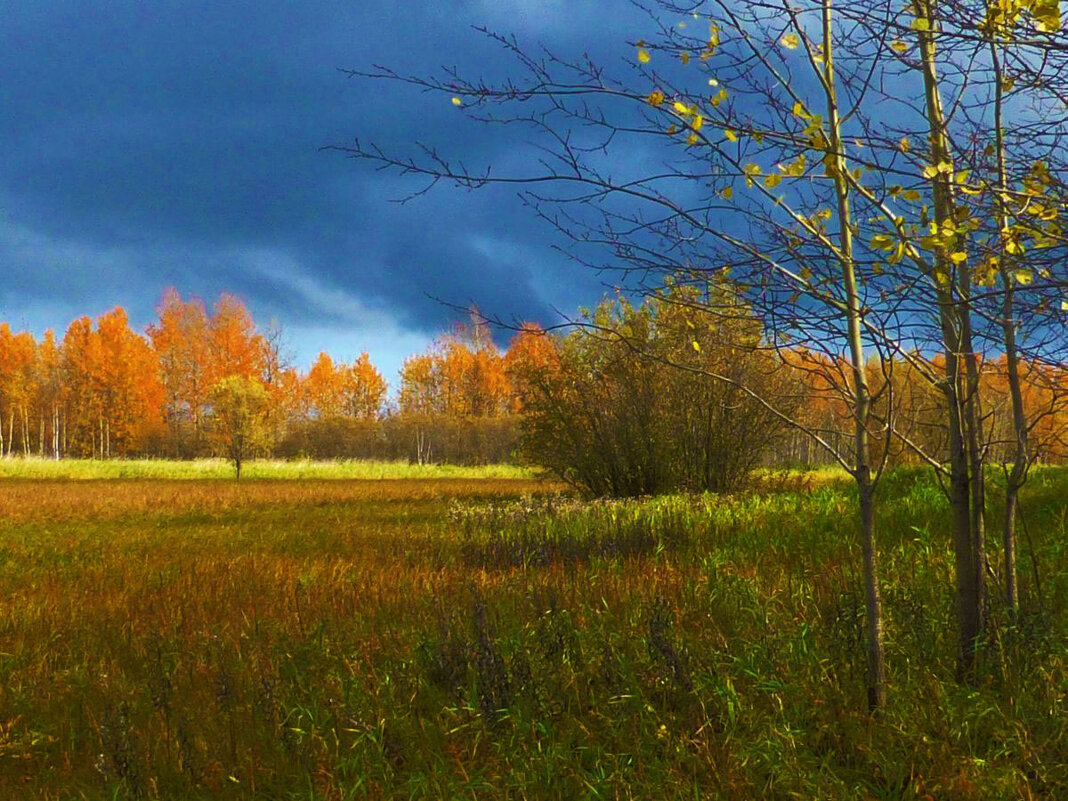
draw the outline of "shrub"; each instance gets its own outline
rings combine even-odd
[[[634,496],[682,489],[728,491],[738,486],[785,431],[781,419],[752,396],[775,397],[780,410],[789,394],[782,362],[763,343],[761,324],[727,286],[712,286],[702,289],[674,284],[637,306],[622,298],[601,304],[583,325],[560,339],[527,329],[518,338],[547,337],[554,347],[515,344],[511,369],[522,401],[525,455],[570,483],[598,496]]]

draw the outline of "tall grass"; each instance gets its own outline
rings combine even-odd
[[[399,461],[348,460],[319,461],[297,460],[252,460],[243,465],[242,477],[252,480],[261,479],[293,480],[298,479],[434,479],[441,478],[496,479],[500,478],[527,479],[535,477],[538,471],[526,467],[504,464],[469,466],[426,464],[422,465]],[[89,480],[94,479],[221,479],[234,477],[234,469],[231,463],[221,459],[202,459],[183,461],[159,459],[61,460],[33,457],[0,459],[0,478]]]
[[[0,798],[253,798],[284,799],[412,798],[1068,798],[1068,734],[1063,724],[1068,671],[1068,470],[1036,472],[1023,501],[1030,537],[1020,564],[1036,559],[1039,583],[1025,570],[1024,614],[1011,626],[992,592],[993,633],[983,647],[980,682],[966,689],[953,681],[951,553],[945,500],[927,475],[911,472],[888,477],[879,520],[889,641],[890,699],[885,715],[872,719],[865,710],[859,566],[849,485],[836,482],[729,497],[704,496],[586,504],[537,482],[459,480],[435,482],[0,482],[0,600]]]

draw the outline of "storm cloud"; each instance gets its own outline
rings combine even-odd
[[[0,32],[0,130],[5,152],[0,164],[0,319],[37,331],[64,327],[76,314],[98,314],[120,303],[139,327],[153,319],[153,306],[167,285],[210,299],[224,289],[245,298],[258,319],[278,318],[288,330],[298,363],[306,365],[321,346],[344,358],[366,348],[391,373],[406,351],[422,346],[457,315],[443,303],[474,304],[498,316],[547,321],[601,294],[600,280],[553,249],[559,238],[506,189],[470,192],[444,187],[407,204],[394,203],[414,186],[321,148],[359,138],[403,147],[421,139],[478,166],[518,157],[515,142],[465,118],[440,97],[345,76],[339,68],[366,68],[378,62],[425,74],[448,64],[476,74],[498,74],[509,68],[504,55],[471,28],[481,24],[571,53],[601,47],[606,57],[622,58],[624,40],[640,35],[643,21],[628,3],[551,0],[460,0],[419,4],[372,0],[353,2],[113,2],[98,4],[56,0],[10,5]]]

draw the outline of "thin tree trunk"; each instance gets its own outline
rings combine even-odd
[[[827,103],[831,151],[834,155],[834,176],[839,224],[840,263],[847,302],[846,311],[853,383],[853,410],[854,422],[853,455],[860,510],[860,537],[863,551],[866,619],[867,688],[869,710],[876,711],[885,705],[885,665],[882,610],[875,531],[872,476],[868,432],[871,398],[866,369],[863,339],[861,334],[862,308],[853,255],[854,249],[848,181],[844,159],[834,73],[831,0],[823,0],[824,85]]]
[[[1014,449],[1013,464],[1006,478],[1006,500],[1002,534],[1004,557],[1005,600],[1013,620],[1018,616],[1019,602],[1017,579],[1016,536],[1015,530],[1019,491],[1025,481],[1030,458],[1026,413],[1023,400],[1015,326],[1014,291],[1014,278],[1007,246],[1007,238],[1010,233],[1010,222],[1005,198],[1008,187],[1003,122],[1003,79],[1000,52],[997,44],[992,38],[990,45],[995,84],[995,142],[998,172],[998,196],[996,205],[999,230],[999,263],[1004,292],[1001,323],[1012,409]]]
[[[943,388],[948,408],[947,434],[950,466],[949,497],[951,508],[956,578],[956,607],[958,627],[958,680],[970,681],[974,674],[976,649],[982,626],[982,578],[976,567],[976,540],[972,534],[976,517],[972,512],[974,486],[971,479],[966,426],[970,421],[964,407],[967,400],[960,363],[963,354],[965,331],[964,316],[971,312],[967,305],[957,305],[952,277],[956,269],[967,270],[966,265],[953,266],[944,247],[939,247],[935,254],[935,282],[938,287],[939,319],[945,353],[945,380]],[[918,32],[933,166],[949,165],[949,174],[939,171],[932,180],[935,219],[940,228],[947,222],[955,224],[951,185],[952,162],[940,92],[936,63],[934,33],[937,23],[934,0],[917,0],[917,13],[928,20],[928,29]]]

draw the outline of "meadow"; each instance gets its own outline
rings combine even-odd
[[[354,460],[285,460],[261,459],[247,461],[243,467],[242,477],[251,480],[342,479],[348,480],[469,478],[474,479],[514,479],[535,477],[539,472],[531,468],[506,464],[470,466],[443,464],[413,464],[406,461]],[[226,459],[213,458],[179,461],[164,459],[68,459],[58,460],[40,457],[24,457],[12,459],[0,459],[0,478],[92,480],[111,479],[230,479],[234,477],[234,465]]]
[[[370,480],[252,478],[239,482],[191,477],[75,480],[73,475],[0,479],[0,799],[678,798],[983,799],[1068,798],[1068,625],[1068,469],[1037,470],[1024,493],[1023,614],[1011,626],[992,596],[993,634],[983,646],[980,677],[973,688],[956,684],[947,503],[929,474],[906,470],[888,476],[880,492],[879,519],[888,630],[889,705],[878,719],[865,713],[859,570],[849,486],[833,474],[764,476],[756,490],[733,496],[676,496],[625,502],[585,502],[528,475],[390,478]]]

